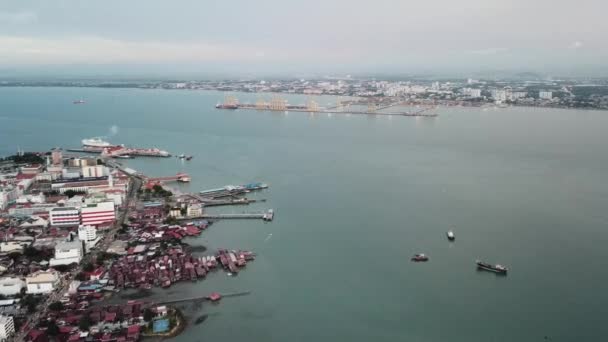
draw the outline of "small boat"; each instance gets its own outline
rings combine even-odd
[[[84,104],[85,102],[84,100],[81,99],[73,101],[73,104]]]
[[[189,161],[194,157],[190,156],[187,156],[184,158],[188,161]]]
[[[184,159],[187,157],[183,154],[181,154],[177,156],[179,159]]]
[[[493,265],[477,260],[476,262],[478,269],[479,269],[496,273],[501,274],[507,274],[508,268],[499,264]]]
[[[455,236],[452,230],[451,230],[447,232],[447,236],[448,240],[453,241],[455,240]]]
[[[428,256],[427,256],[424,254],[415,254],[411,259],[411,261],[418,262],[425,262],[429,260]]]

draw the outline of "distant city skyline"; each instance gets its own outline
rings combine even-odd
[[[231,74],[360,72],[369,74],[390,72],[405,73],[470,73],[480,71],[529,71],[565,75],[607,75],[608,46],[604,42],[608,32],[608,24],[603,17],[608,5],[598,0],[571,2],[539,0],[533,2],[521,0],[507,1],[462,0],[458,2],[443,0],[421,2],[380,0],[360,3],[345,0],[325,1],[316,0],[291,2],[275,0],[249,1],[237,0],[217,2],[188,0],[173,2],[147,0],[86,2],[63,0],[54,1],[22,0],[0,4],[0,63],[3,73],[34,72],[48,73],[70,71],[75,74],[126,74],[208,72]]]

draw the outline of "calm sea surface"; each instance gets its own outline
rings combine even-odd
[[[252,291],[248,296],[224,299],[219,305],[184,306],[192,320],[203,314],[210,315],[204,323],[192,326],[174,341],[599,341],[608,339],[608,264],[608,112],[518,108],[498,109],[440,108],[436,119],[399,118],[244,111],[222,111],[212,108],[224,95],[214,92],[64,88],[0,88],[0,156],[18,150],[46,150],[52,146],[77,147],[82,138],[105,135],[111,142],[144,147],[155,146],[177,154],[195,155],[190,163],[173,158],[128,160],[129,166],[153,176],[189,172],[194,180],[182,190],[196,191],[231,184],[264,181],[271,185],[269,190],[255,195],[268,201],[253,206],[213,209],[222,212],[239,212],[275,208],[276,220],[269,224],[255,221],[219,222],[189,244],[254,250],[260,256],[235,278],[218,271],[199,283],[185,283],[156,293],[156,297],[175,298],[219,292]],[[476,271],[474,260],[478,258],[511,267],[507,278]],[[431,259],[427,264],[413,264],[408,259],[415,253],[427,253]],[[448,243],[444,232],[453,227],[458,240]],[[256,101],[257,95],[236,94],[243,101]],[[304,103],[305,97],[291,96],[290,103]],[[317,99],[324,106],[336,98],[326,97]],[[83,98],[87,104],[73,105],[73,100]]]

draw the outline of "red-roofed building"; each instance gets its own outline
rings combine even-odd
[[[49,342],[47,334],[43,331],[35,329],[33,329],[28,333],[26,337],[26,341],[35,342]]]
[[[105,314],[104,321],[107,322],[114,322],[116,320],[117,314],[116,312],[109,312]]]

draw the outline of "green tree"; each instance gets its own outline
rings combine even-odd
[[[88,280],[88,279],[87,275],[83,272],[79,272],[75,277],[76,280],[80,281],[84,281]]]
[[[154,317],[154,313],[150,308],[146,308],[144,311],[144,315],[143,316],[145,321],[147,322],[151,321]]]
[[[95,266],[92,263],[88,262],[84,264],[82,268],[84,272],[93,272],[95,270]]]
[[[81,318],[79,322],[78,326],[81,331],[88,331],[92,323],[92,322],[88,314],[84,314]]]
[[[154,192],[157,193],[161,193],[159,192],[163,191],[163,189],[161,185],[157,184],[156,183],[153,187]]]
[[[61,311],[65,308],[64,307],[63,303],[59,302],[60,301],[55,301],[49,305],[49,309],[53,311]]]
[[[58,335],[60,331],[59,328],[54,320],[53,320],[49,322],[47,328],[47,334],[50,336],[56,336]]]

